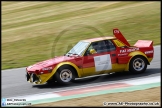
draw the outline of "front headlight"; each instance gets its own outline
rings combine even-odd
[[[28,69],[32,68],[34,66],[30,65],[32,66],[28,66]]]

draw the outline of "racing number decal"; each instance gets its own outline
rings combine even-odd
[[[114,33],[119,33],[119,30],[114,30]]]
[[[95,67],[96,72],[99,71],[108,70],[112,69],[111,58],[110,59],[110,54],[106,54],[108,55],[96,56],[94,57]]]

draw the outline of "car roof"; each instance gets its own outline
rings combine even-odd
[[[108,39],[116,39],[116,37],[108,36],[104,36],[102,37],[94,38],[83,40],[80,41],[91,42],[100,41]]]

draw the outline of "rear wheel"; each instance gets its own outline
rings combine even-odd
[[[136,56],[133,58],[132,59],[130,62],[129,67],[129,71],[132,73],[141,73],[145,72],[145,71],[147,67],[147,62],[145,58],[141,56]]]
[[[57,81],[58,82],[64,84],[66,84],[74,80],[75,78],[75,73],[74,69],[69,66],[63,66],[59,68],[55,75],[55,77]]]

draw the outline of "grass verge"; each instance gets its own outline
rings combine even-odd
[[[96,37],[100,36],[92,30],[79,25],[86,25],[94,27],[102,32],[103,36],[112,36],[112,28],[119,28],[125,37],[129,40],[132,45],[139,39],[152,40],[154,41],[154,45],[160,44],[160,2],[154,1],[156,2],[31,2],[11,2],[3,1],[2,4],[2,69],[16,68],[21,67],[27,66],[46,59],[52,58],[52,47],[54,42],[57,42],[56,47],[54,54],[57,56],[62,55],[79,40]],[[56,41],[56,39],[60,32],[69,27],[69,31],[62,35],[60,39]],[[72,25],[78,25],[77,27]]]

